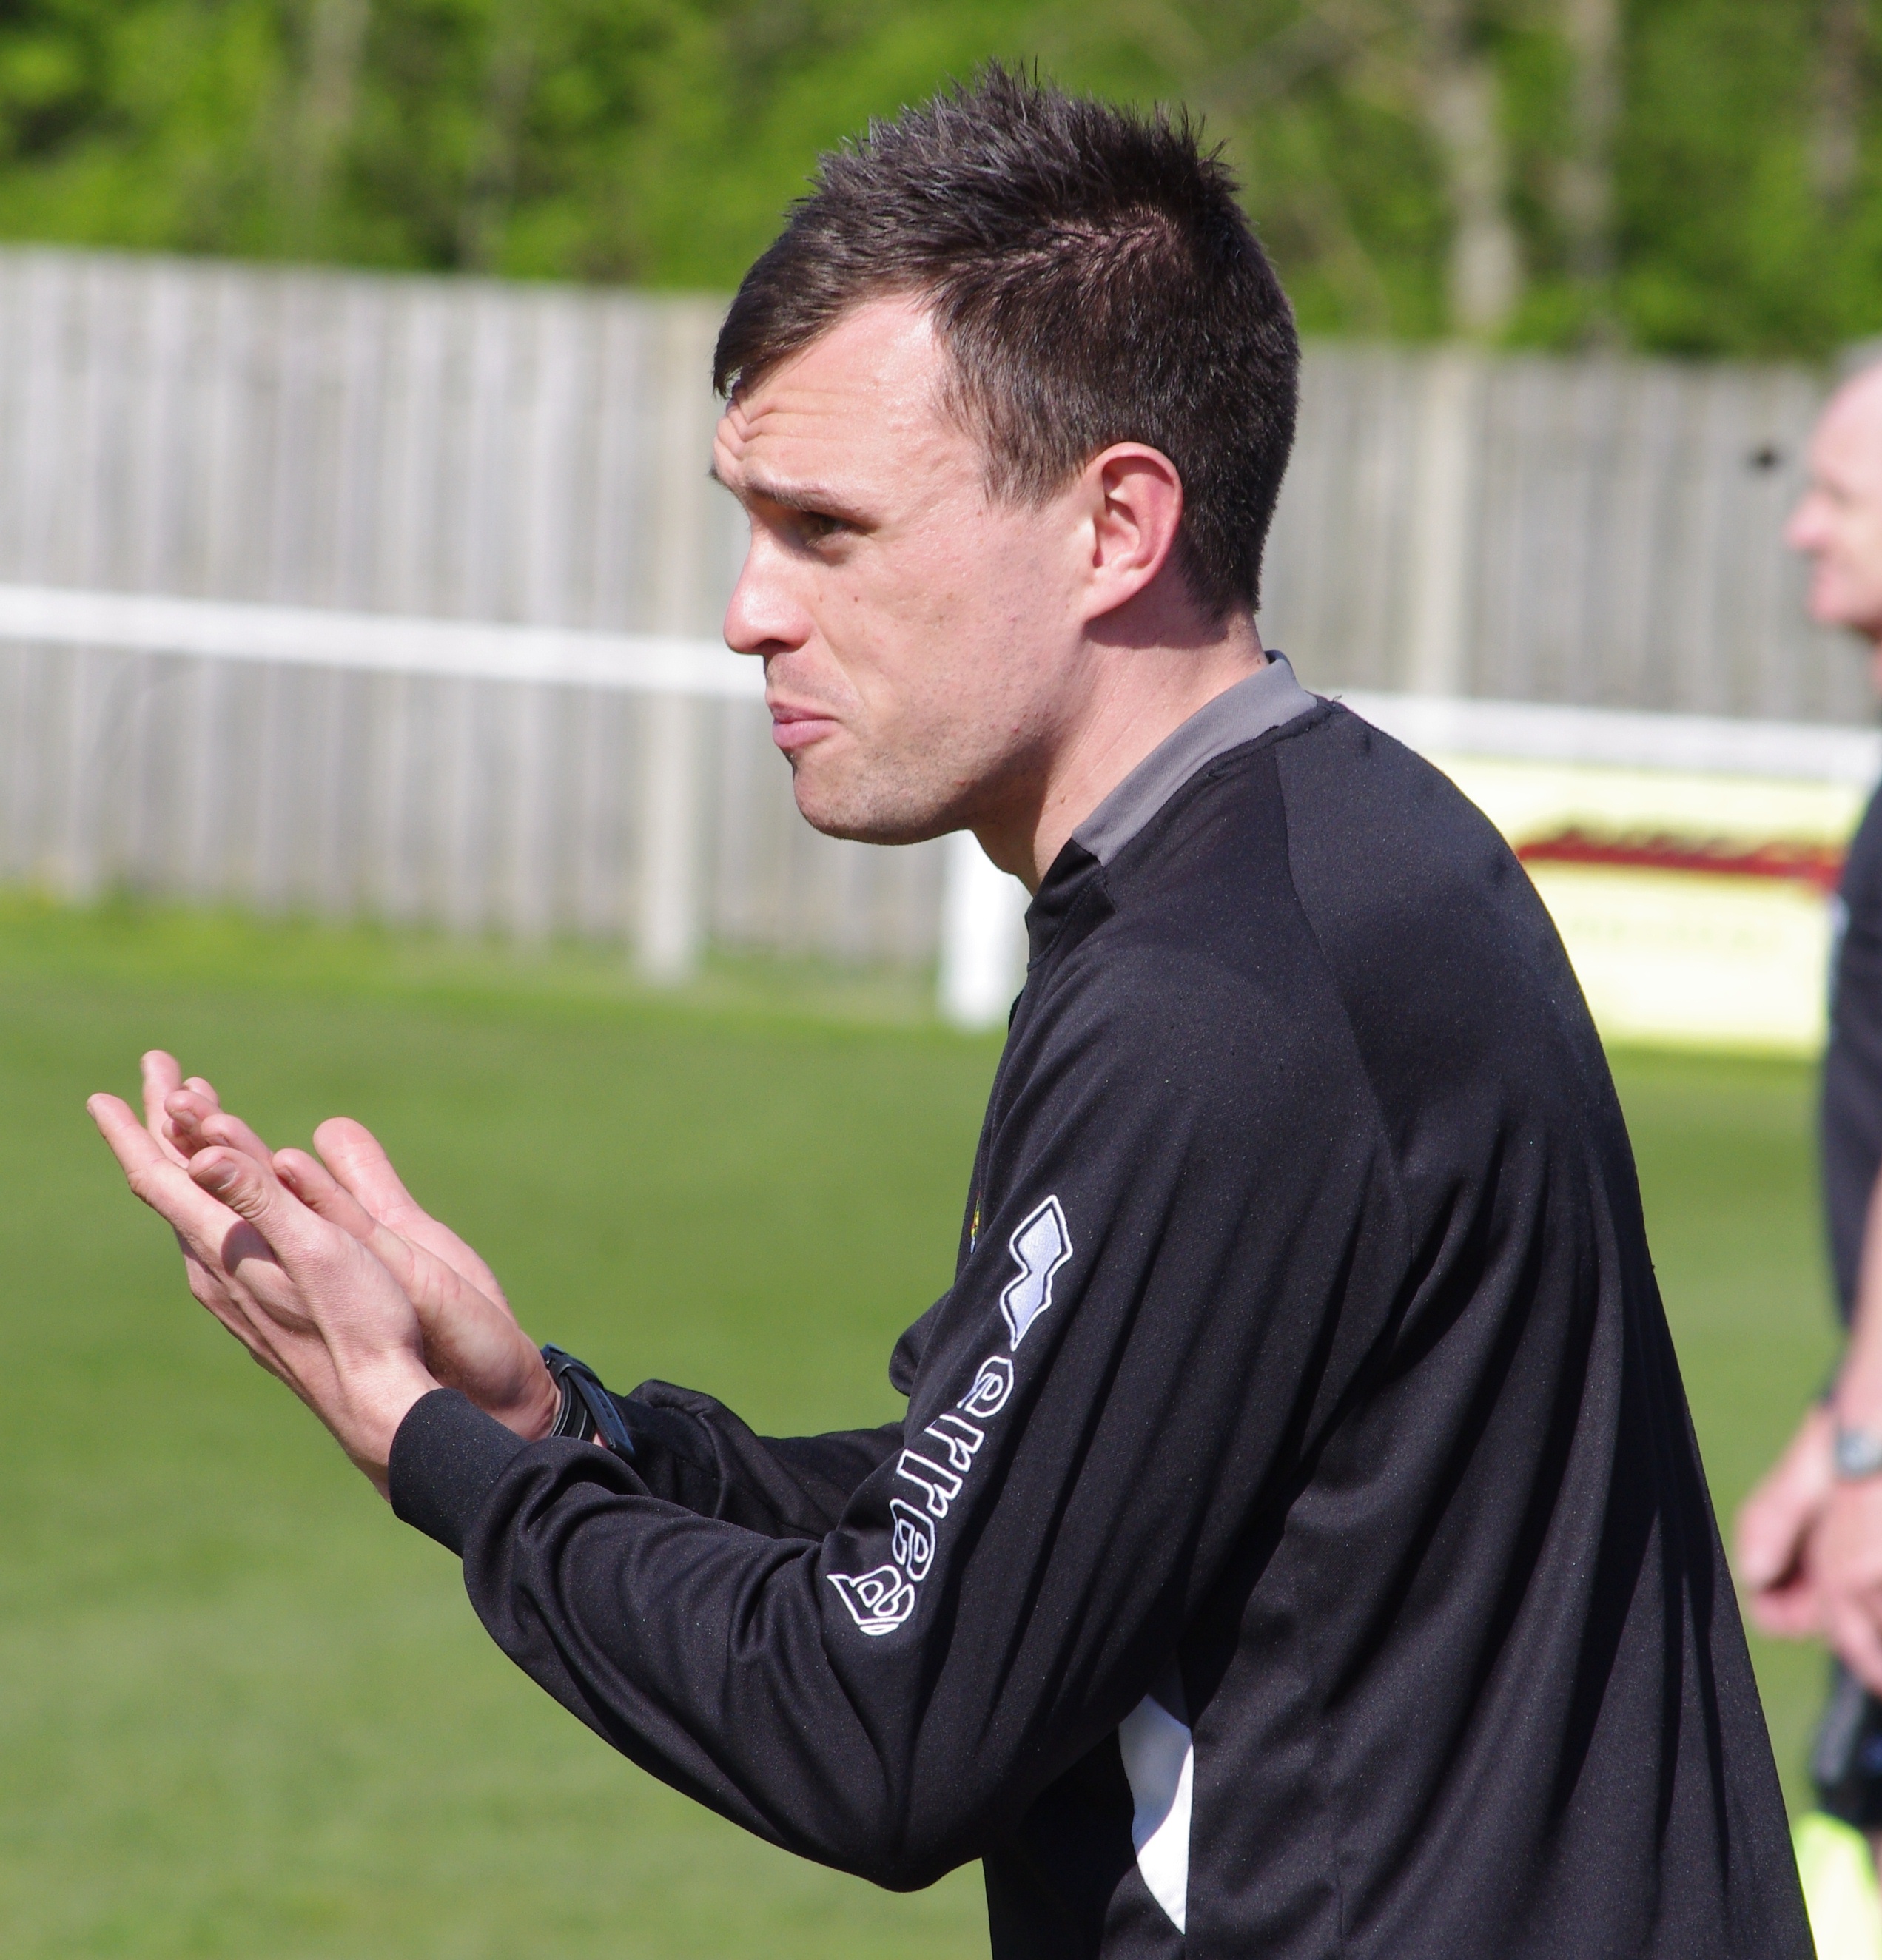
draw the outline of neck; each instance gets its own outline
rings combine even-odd
[[[1036,892],[1052,861],[1081,822],[1161,743],[1204,705],[1267,663],[1251,617],[1239,614],[1202,641],[1177,644],[1092,644],[1075,669],[1065,720],[1055,730],[1043,768],[1030,774],[1026,794],[975,826],[975,835],[990,860]]]

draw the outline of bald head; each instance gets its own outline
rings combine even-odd
[[[1813,561],[1808,606],[1812,616],[1823,624],[1848,628],[1869,640],[1882,657],[1882,364],[1858,373],[1832,396],[1813,434],[1808,453],[1811,485],[1785,527],[1785,541]]]

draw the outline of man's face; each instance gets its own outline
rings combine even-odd
[[[729,405],[715,434],[715,473],[739,498],[750,520],[750,547],[724,621],[728,645],[763,657],[775,741],[791,762],[799,810],[820,831],[879,842],[912,842],[1009,811],[1039,776],[1038,759],[1076,705],[1082,576],[1091,563],[1091,530],[1075,494],[1031,508],[989,496],[980,445],[942,407],[947,358],[918,305],[889,299],[862,305]]]
[[[1834,396],[1814,433],[1809,450],[1810,486],[1785,527],[1785,542],[1813,561],[1808,609],[1819,622],[1851,628],[1882,645],[1882,376],[1871,373],[1858,377]]]

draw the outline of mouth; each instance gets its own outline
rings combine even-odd
[[[768,704],[772,719],[774,744],[788,756],[838,730],[840,723],[816,708],[773,701]]]

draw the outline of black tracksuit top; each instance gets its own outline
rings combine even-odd
[[[1650,1262],[1629,1145],[1600,1047],[1550,920],[1501,838],[1441,774],[1343,708],[1304,694],[1279,660],[1202,709],[1105,801],[1056,858],[1028,915],[1033,953],[979,1142],[954,1285],[903,1337],[890,1365],[907,1416],[877,1431],[765,1440],[707,1397],[654,1382],[623,1399],[637,1462],[570,1440],[524,1445],[451,1392],[427,1395],[400,1427],[390,1465],[397,1510],[462,1554],[470,1599],[503,1650],[573,1713],[651,1773],[779,1845],[898,1888],[983,1860],[995,1960],[1319,1959],[1807,1960],[1810,1949],[1769,1746]]]

